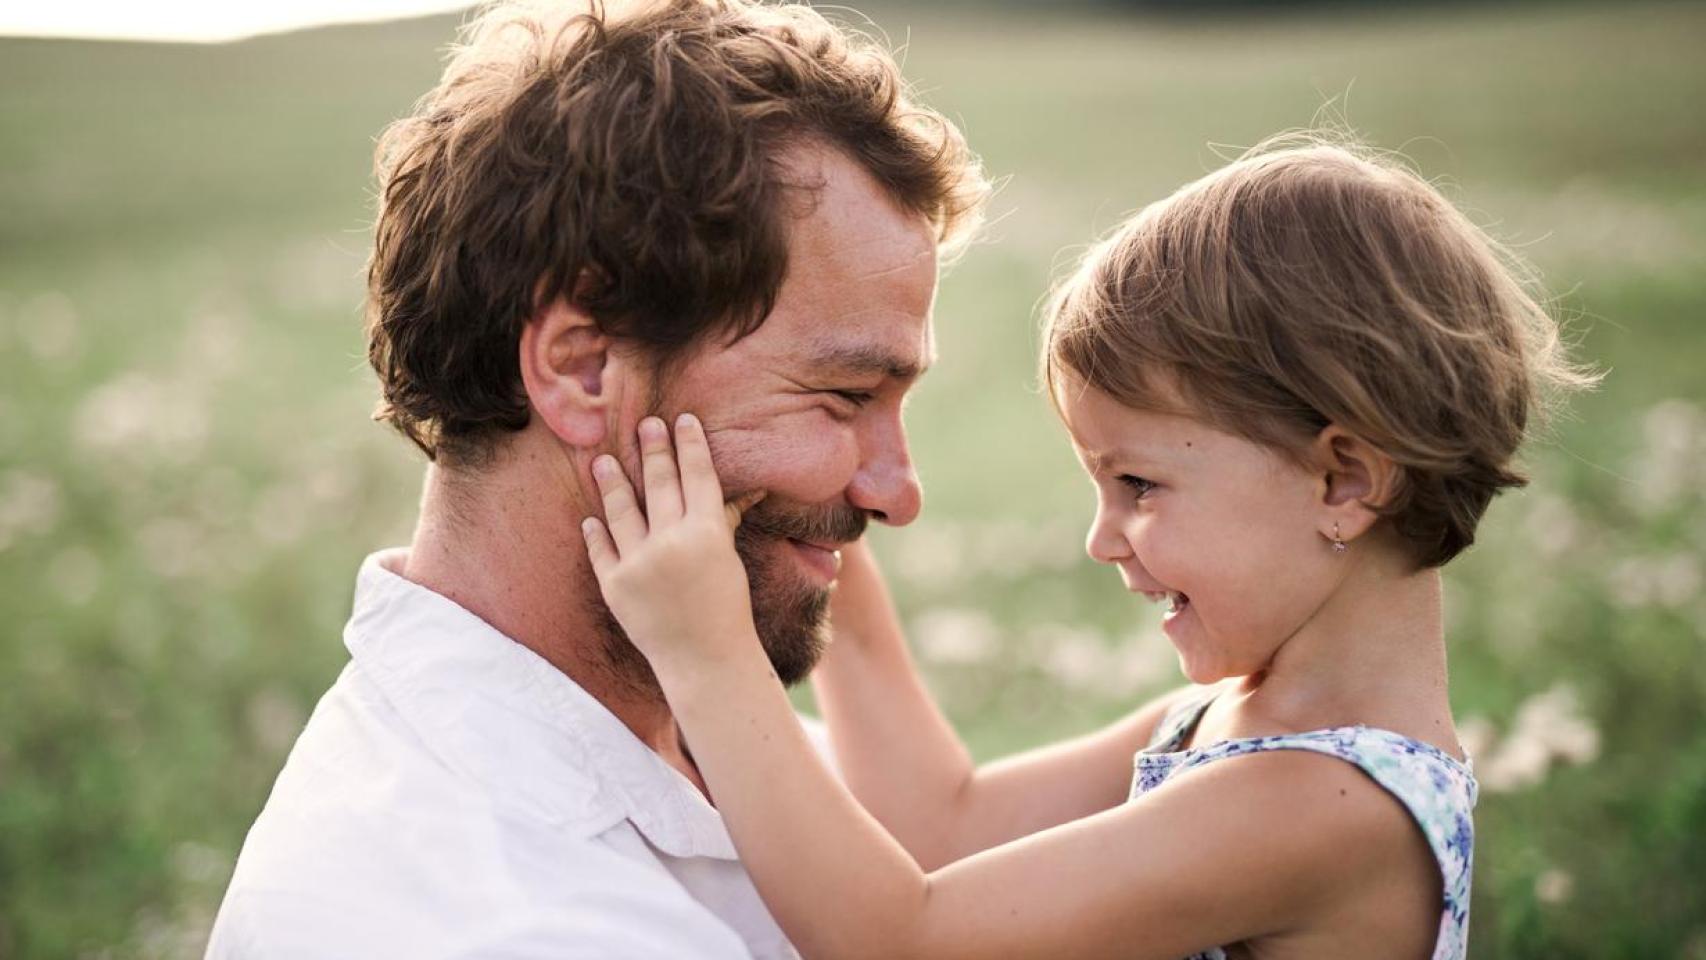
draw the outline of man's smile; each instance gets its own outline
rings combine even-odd
[[[827,584],[834,581],[839,572],[841,557],[838,545],[828,544],[809,543],[789,538],[788,543],[808,568]]]

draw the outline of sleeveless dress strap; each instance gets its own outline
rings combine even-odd
[[[1150,740],[1142,750],[1147,753],[1171,752],[1180,750],[1195,731],[1207,709],[1219,694],[1218,688],[1204,688],[1183,696],[1169,708],[1157,725]]]
[[[1479,791],[1469,766],[1435,747],[1391,731],[1363,726],[1340,727],[1286,735],[1233,739],[1190,750],[1178,750],[1208,705],[1194,701],[1170,712],[1158,729],[1155,744],[1137,754],[1131,796],[1136,798],[1181,772],[1226,758],[1276,750],[1301,750],[1332,756],[1351,763],[1402,804],[1420,828],[1440,868],[1444,900],[1432,960],[1462,960],[1466,953],[1473,852],[1472,810]],[[1196,956],[1218,960],[1225,955],[1216,949]]]

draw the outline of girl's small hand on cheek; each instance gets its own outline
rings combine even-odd
[[[601,494],[605,520],[588,517],[582,524],[589,555],[602,595],[635,646],[660,670],[738,656],[757,647],[746,572],[734,548],[733,533],[744,511],[763,496],[749,495],[726,505],[701,424],[688,413],[677,420],[673,447],[667,426],[658,418],[645,418],[638,429],[646,507],[642,508],[617,459],[604,454],[594,461],[592,472]]]

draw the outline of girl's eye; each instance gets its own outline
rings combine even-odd
[[[1152,482],[1144,478],[1132,475],[1120,475],[1118,481],[1133,491],[1140,500],[1153,490],[1156,485]]]

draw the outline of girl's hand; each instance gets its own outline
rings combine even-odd
[[[602,496],[605,520],[588,517],[582,524],[589,555],[604,598],[633,643],[659,671],[728,659],[759,649],[752,616],[747,575],[734,548],[733,531],[756,497],[726,505],[701,423],[689,413],[677,419],[674,450],[664,421],[649,416],[638,425],[646,506],[643,511],[616,458],[601,454],[591,467]]]

